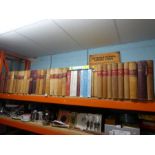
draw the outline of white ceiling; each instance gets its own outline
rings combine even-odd
[[[86,19],[66,20],[44,20],[31,25],[25,26],[10,32],[5,33],[0,35],[0,47],[7,50],[21,54],[28,57],[35,57],[52,54],[62,53],[71,51],[84,49],[103,46],[130,42],[151,39],[155,39],[155,20],[136,20],[119,19],[121,20],[111,19]]]

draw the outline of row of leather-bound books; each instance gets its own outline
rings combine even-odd
[[[93,97],[107,99],[117,99],[124,100],[122,99],[141,100],[154,100],[154,78],[153,71],[154,73],[153,64],[153,60],[147,60],[145,61],[132,62],[101,64],[97,65],[92,68],[79,66],[81,67],[63,68],[57,68],[44,70],[10,71],[9,73],[0,75],[0,92],[3,93],[28,94],[44,95],[59,96],[66,96],[89,97]]]
[[[154,72],[153,65],[153,61],[151,60],[147,60],[145,61],[131,62],[119,63],[105,64],[101,65],[97,65],[95,70],[93,73],[93,75],[92,96],[100,98],[114,99],[118,99],[145,100],[153,100],[154,98],[154,79],[153,70]]]

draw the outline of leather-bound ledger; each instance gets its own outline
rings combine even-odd
[[[66,96],[66,90],[67,78],[67,74],[68,68],[63,68],[62,71],[62,96]]]
[[[50,69],[47,69],[46,74],[46,78],[45,89],[45,93],[46,95],[50,95]]]
[[[26,70],[28,71],[25,71],[24,82],[24,86],[25,84],[24,89],[25,87],[24,93],[27,94],[28,94],[29,89],[30,77],[30,70]]]
[[[38,74],[37,70],[31,70],[30,77],[31,79],[29,89],[29,94],[35,94],[36,92],[36,85]]]
[[[154,98],[154,73],[153,75],[154,71],[153,66],[154,66],[153,64],[153,60],[147,60],[147,92],[148,100],[153,100]]]
[[[40,70],[39,81],[39,87],[38,94],[41,95],[45,94],[45,84],[46,80],[45,82],[46,78],[45,80],[46,76],[46,70],[42,70],[44,69]]]
[[[57,90],[57,96],[62,96],[62,73],[63,75],[62,70],[60,67],[58,70],[57,78],[58,82],[56,83],[58,83]]]
[[[36,87],[35,94],[39,94],[40,81],[41,71],[42,70],[37,70],[37,76],[36,83]]]
[[[110,99],[112,98],[112,64],[107,64],[107,98]]]
[[[17,89],[18,79],[18,71],[15,71],[14,76],[13,91],[13,93],[17,93]]]
[[[139,97],[137,96],[138,94],[138,84],[137,69],[137,63],[135,62],[129,62],[129,82],[130,94],[130,98],[131,100],[135,100]]]
[[[11,71],[10,74],[9,79],[8,92],[9,93],[13,93],[13,89],[14,75],[14,71]]]
[[[118,64],[116,63],[112,63],[112,97],[113,99],[117,99],[118,97]]]
[[[67,75],[66,88],[66,96],[70,96],[70,89],[71,75],[71,71],[69,70],[67,71]]]
[[[120,99],[124,99],[124,64],[122,63],[118,63],[118,98]]]
[[[137,61],[138,73],[138,99],[141,100],[147,100],[147,62],[145,61],[139,61],[138,63]]]
[[[58,96],[58,92],[59,88],[58,89],[59,85],[58,86],[59,82],[59,69],[57,68],[55,68],[55,72],[54,81],[54,96]]]
[[[93,97],[97,97],[98,96],[97,93],[98,93],[97,88],[98,90],[97,85],[98,81],[96,80],[98,79],[97,76],[97,67],[96,65],[93,71]]]
[[[102,78],[103,82],[103,96],[101,97],[106,98],[107,98],[107,64],[103,64],[102,74],[103,80]]]
[[[124,65],[124,99],[130,99],[130,94],[129,81],[129,62],[125,62]]]
[[[92,68],[91,81],[91,97],[94,97],[94,72]]]
[[[54,91],[55,77],[55,69],[51,69],[50,72],[50,95],[53,96],[54,95]]]
[[[100,64],[98,64],[96,68],[97,76],[97,80],[96,78],[97,82],[97,98],[102,98],[103,90],[102,81],[103,83],[102,74],[102,65]]]
[[[19,92],[17,93],[22,94],[23,94],[24,86],[24,76],[25,72],[24,71],[20,71],[18,75],[19,91],[18,89]]]

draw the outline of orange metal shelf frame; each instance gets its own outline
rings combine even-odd
[[[6,117],[0,117],[0,124],[1,124],[13,127],[24,130],[39,134],[48,135],[84,135],[82,134],[87,135],[89,134],[81,131],[74,130],[63,128],[54,127],[50,126],[44,126],[36,123],[28,122],[23,122],[19,120],[14,120],[10,118]]]
[[[127,110],[140,111],[151,112],[155,112],[155,102],[147,102],[123,101],[109,100],[90,98],[85,98],[67,97],[57,97],[33,95],[25,95],[7,94],[0,94],[0,99],[7,99],[12,100],[27,101],[36,102],[54,104],[61,104],[71,106],[81,106],[99,108],[104,108],[122,110]]]

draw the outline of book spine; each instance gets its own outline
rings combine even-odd
[[[129,62],[125,62],[124,65],[124,99],[130,99],[130,92],[129,89],[130,91],[129,84]]]
[[[91,97],[94,97],[94,72],[92,68],[91,71]]]
[[[84,88],[84,72],[83,74],[84,70],[81,70],[80,73],[80,97],[83,97],[84,96],[83,92]]]
[[[112,65],[111,64],[107,64],[107,98],[110,99],[112,98]]]
[[[46,77],[45,89],[45,93],[46,95],[50,95],[50,69],[46,69],[48,70],[45,72],[47,72]]]
[[[62,96],[66,96],[66,91],[67,77],[67,73],[68,69],[66,68],[65,67],[62,71]]]
[[[147,100],[147,62],[145,61],[139,61],[138,63],[137,61],[138,73],[138,99],[141,100]]]
[[[102,75],[102,65],[98,64],[96,69],[97,75],[97,96],[98,98],[102,98],[102,93],[103,95],[102,90],[103,90],[102,87],[102,80],[103,82]]]
[[[37,85],[38,71],[36,70],[34,70],[30,73],[32,73],[32,92],[30,93],[35,94]]]
[[[67,71],[67,75],[66,88],[66,96],[70,96],[70,90],[71,76],[71,71],[69,70]]]
[[[98,81],[97,80],[97,69],[96,71],[97,67],[96,65],[95,68],[93,71],[93,97],[97,97],[97,88],[98,90],[97,85]]]
[[[117,99],[118,97],[118,67],[117,63],[112,63],[112,97],[113,99]]]
[[[77,92],[77,71],[71,71],[71,77],[70,90],[70,96],[76,96]]]
[[[91,80],[92,76],[92,70],[90,69],[88,69],[88,86],[87,91],[88,89],[87,93],[87,97],[91,97],[91,87],[92,89],[91,85],[92,81],[91,83],[92,79]]]
[[[103,80],[103,96],[101,97],[106,98],[107,98],[107,64],[103,64],[102,74]]]
[[[120,99],[124,99],[124,64],[122,63],[118,63],[118,98]]]
[[[54,96],[52,95],[54,95],[54,91],[55,79],[55,69],[51,69],[50,72],[50,95]]]
[[[58,93],[57,91],[58,94],[56,95],[61,96],[62,96],[62,69],[58,69],[58,73],[57,77],[58,81]]]
[[[147,60],[147,92],[148,100],[153,100],[154,98],[154,72],[153,65],[154,67],[153,63],[153,60]]]
[[[136,62],[129,62],[129,81],[130,95],[130,99],[132,100],[136,100],[137,98],[138,89],[138,85],[137,70],[137,66]]]
[[[83,90],[83,97],[89,97],[87,96],[88,94],[88,70],[83,70],[83,82],[84,80],[83,85],[84,85]]]
[[[76,71],[78,72],[77,75],[78,73],[77,78],[77,96],[80,96],[80,76],[81,70]]]

